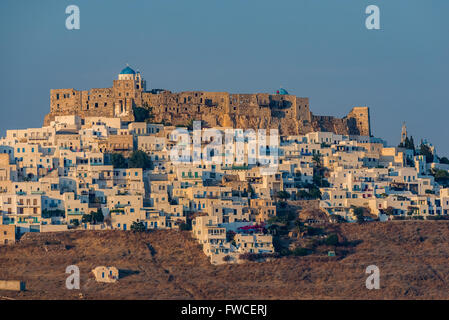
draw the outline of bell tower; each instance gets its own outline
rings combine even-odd
[[[127,64],[126,67],[118,74],[118,79],[113,81],[114,109],[114,116],[122,118],[123,120],[128,119],[133,119],[133,108],[142,105],[142,94],[146,89],[146,83],[141,74],[135,71]]]
[[[405,144],[406,138],[408,137],[407,132],[407,130],[405,122],[404,121],[402,125],[401,136],[401,143],[404,144]]]

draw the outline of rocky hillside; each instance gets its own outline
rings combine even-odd
[[[262,263],[250,262],[240,265],[212,266],[188,232],[170,231],[159,231],[143,234],[121,231],[77,231],[68,233],[28,234],[17,245],[0,248],[0,280],[24,280],[28,291],[18,293],[2,291],[0,296],[17,299],[333,299],[448,299],[449,265],[449,223],[437,221],[399,221],[390,223],[342,224],[337,227],[341,236],[357,244],[349,254],[343,257],[306,256],[302,257],[289,256]],[[95,266],[114,266],[120,269],[123,277],[116,284],[101,284],[94,281],[90,272]],[[69,290],[65,289],[66,266],[78,265],[81,271],[81,290]],[[380,290],[369,290],[365,289],[366,267],[373,264],[380,268]]]

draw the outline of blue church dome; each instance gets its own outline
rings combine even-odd
[[[132,68],[131,68],[128,66],[124,68],[120,73],[121,74],[133,74],[134,76],[135,72]]]
[[[281,88],[278,90],[277,90],[276,94],[285,95],[289,95],[289,94],[285,89]]]

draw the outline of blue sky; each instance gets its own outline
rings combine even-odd
[[[313,114],[343,116],[354,106],[365,105],[371,107],[372,133],[394,145],[399,142],[401,125],[404,120],[416,142],[425,137],[436,146],[440,155],[449,155],[449,93],[448,86],[449,64],[449,1],[439,0],[271,0],[135,0],[123,1],[101,0],[42,1],[2,0],[0,6],[1,83],[0,134],[7,129],[42,126],[43,116],[49,111],[49,89],[54,88],[71,88],[82,89],[109,87],[126,62],[142,72],[150,88],[165,88],[173,91],[196,90],[236,92],[240,93],[273,92],[282,85],[292,94],[309,98]],[[79,5],[81,15],[81,29],[69,31],[65,27],[65,8],[71,4]],[[380,6],[381,30],[366,30],[365,25],[365,8],[372,4]]]

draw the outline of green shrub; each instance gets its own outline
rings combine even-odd
[[[146,229],[144,224],[142,223],[144,222],[133,222],[131,226],[131,230],[135,232],[144,232]]]
[[[305,256],[309,254],[310,253],[308,249],[306,248],[298,247],[293,250],[293,255],[298,256]]]
[[[338,237],[336,234],[331,234],[324,240],[326,241],[324,241],[326,245],[333,246],[337,246],[339,242]]]

